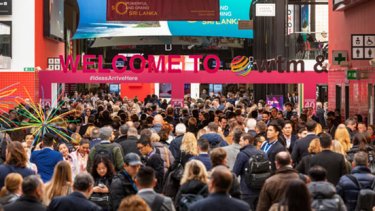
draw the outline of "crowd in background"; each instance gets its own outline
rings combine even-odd
[[[375,205],[371,200],[363,200],[364,190],[373,191],[375,180],[374,125],[367,125],[360,115],[343,121],[339,111],[328,111],[326,105],[318,102],[316,109],[305,107],[299,115],[293,102],[286,102],[282,111],[261,101],[254,103],[252,99],[236,94],[206,96],[202,99],[186,98],[183,107],[173,107],[165,100],[160,100],[156,95],[148,96],[142,101],[114,95],[81,94],[77,92],[72,96],[64,98],[58,108],[43,108],[47,114],[61,115],[64,119],[59,125],[59,133],[50,130],[38,136],[37,128],[10,130],[35,121],[23,115],[27,109],[30,113],[36,112],[27,104],[3,114],[2,130],[8,132],[0,132],[0,203],[3,210],[140,210],[216,210],[263,210],[354,210]]]

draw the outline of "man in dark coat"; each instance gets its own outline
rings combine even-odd
[[[122,199],[126,197],[131,195],[135,195],[138,191],[138,190],[134,181],[134,179],[140,168],[142,164],[140,157],[137,154],[133,153],[128,153],[124,158],[124,165],[123,170],[118,173],[114,178],[112,181],[110,191],[112,203],[113,210],[117,210],[119,206]]]
[[[233,169],[233,173],[237,176],[241,176],[240,186],[241,190],[241,199],[248,203],[249,204],[251,209],[254,210],[256,206],[257,199],[259,195],[260,190],[254,190],[248,187],[248,186],[245,181],[245,168],[247,167],[247,163],[248,163],[251,156],[259,154],[266,156],[265,152],[256,149],[254,145],[254,138],[250,134],[244,133],[241,137],[239,143],[241,147],[240,151],[237,156]]]
[[[338,153],[331,151],[332,139],[332,138],[328,133],[324,133],[319,136],[319,138],[322,150],[323,151],[319,153],[311,158],[310,165],[311,167],[317,165],[321,166],[327,170],[327,180],[333,184],[333,186],[337,184],[341,176],[345,175],[347,173],[344,156]]]
[[[158,152],[158,149],[152,146],[151,141],[149,136],[141,136],[140,140],[138,140],[137,145],[138,150],[139,150],[143,157],[143,159],[142,160],[145,166],[148,166],[154,169],[156,173],[157,184],[155,188],[155,192],[161,193],[162,191],[162,186],[164,178],[164,162],[160,155],[160,152]]]
[[[368,165],[368,155],[364,152],[359,152],[354,155],[353,167],[354,166],[350,175],[346,175],[341,177],[336,187],[338,193],[343,199],[349,211],[350,210],[354,210],[357,204],[358,194],[361,188],[367,188],[371,189],[371,186],[375,180],[375,176],[371,174],[371,170],[367,167]],[[358,187],[358,183],[359,183],[361,187]]]
[[[14,211],[18,210],[23,211],[43,211],[47,210],[45,206],[41,204],[43,197],[43,184],[41,180],[38,176],[32,175],[25,178],[24,179],[22,183],[22,188],[23,196],[21,196],[18,200],[13,203],[4,206],[4,211]]]
[[[94,181],[91,175],[87,173],[81,173],[75,177],[73,186],[74,192],[66,196],[57,197],[52,200],[48,207],[48,210],[55,211],[73,211],[77,210],[82,211],[99,211],[103,209],[92,202],[88,200],[93,191]]]
[[[297,140],[293,148],[292,155],[292,159],[295,165],[296,165],[301,161],[303,157],[308,155],[309,154],[308,149],[309,146],[311,141],[316,138],[318,138],[315,133],[316,123],[316,122],[312,120],[308,120],[306,124],[307,132],[308,130],[307,136],[301,139]]]
[[[137,150],[138,133],[137,129],[134,127],[130,127],[127,132],[127,137],[126,139],[119,142],[123,152],[123,156],[125,156],[129,153],[135,153],[141,156],[141,155],[138,149]]]
[[[251,209],[248,204],[238,199],[230,198],[228,193],[232,183],[233,179],[232,174],[229,169],[224,166],[216,166],[212,171],[211,177],[210,181],[208,185],[210,194],[207,198],[200,200],[191,205],[189,211],[211,211],[226,210],[247,211]]]

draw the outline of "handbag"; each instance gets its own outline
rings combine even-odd
[[[182,164],[181,165],[181,161],[178,165],[171,173],[172,178],[178,181],[180,181],[182,177],[184,172],[184,168]]]

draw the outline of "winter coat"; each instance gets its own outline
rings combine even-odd
[[[308,186],[309,192],[311,193],[312,201],[312,208],[316,210],[325,211],[346,211],[346,207],[344,202],[341,197],[337,194],[336,195],[336,190],[334,186],[330,183],[326,181],[320,181],[318,182],[311,182]]]
[[[343,199],[349,211],[350,210],[354,210],[356,206],[358,194],[360,189],[359,188],[350,178],[344,175],[340,179],[336,187],[337,191],[337,192]],[[375,176],[371,174],[370,170],[367,167],[363,166],[355,166],[352,171],[351,174],[356,178],[363,188],[370,188],[373,182],[374,182]]]

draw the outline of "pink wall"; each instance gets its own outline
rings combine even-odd
[[[349,106],[350,104],[349,115],[351,116],[358,113],[367,116],[369,107],[368,96],[368,84],[373,84],[375,80],[374,68],[369,67],[369,60],[351,60],[351,34],[375,34],[375,1],[369,1],[343,11],[334,12],[332,9],[332,1],[329,1],[329,60],[332,65],[332,50],[343,50],[348,52],[349,60],[352,66],[350,68],[331,65],[329,69],[328,79],[329,89],[328,97],[330,110],[335,109],[336,103],[336,85],[342,85],[341,113],[345,114],[345,85],[349,85]],[[368,72],[368,78],[360,80],[346,80],[346,69],[353,69],[364,72]]]

